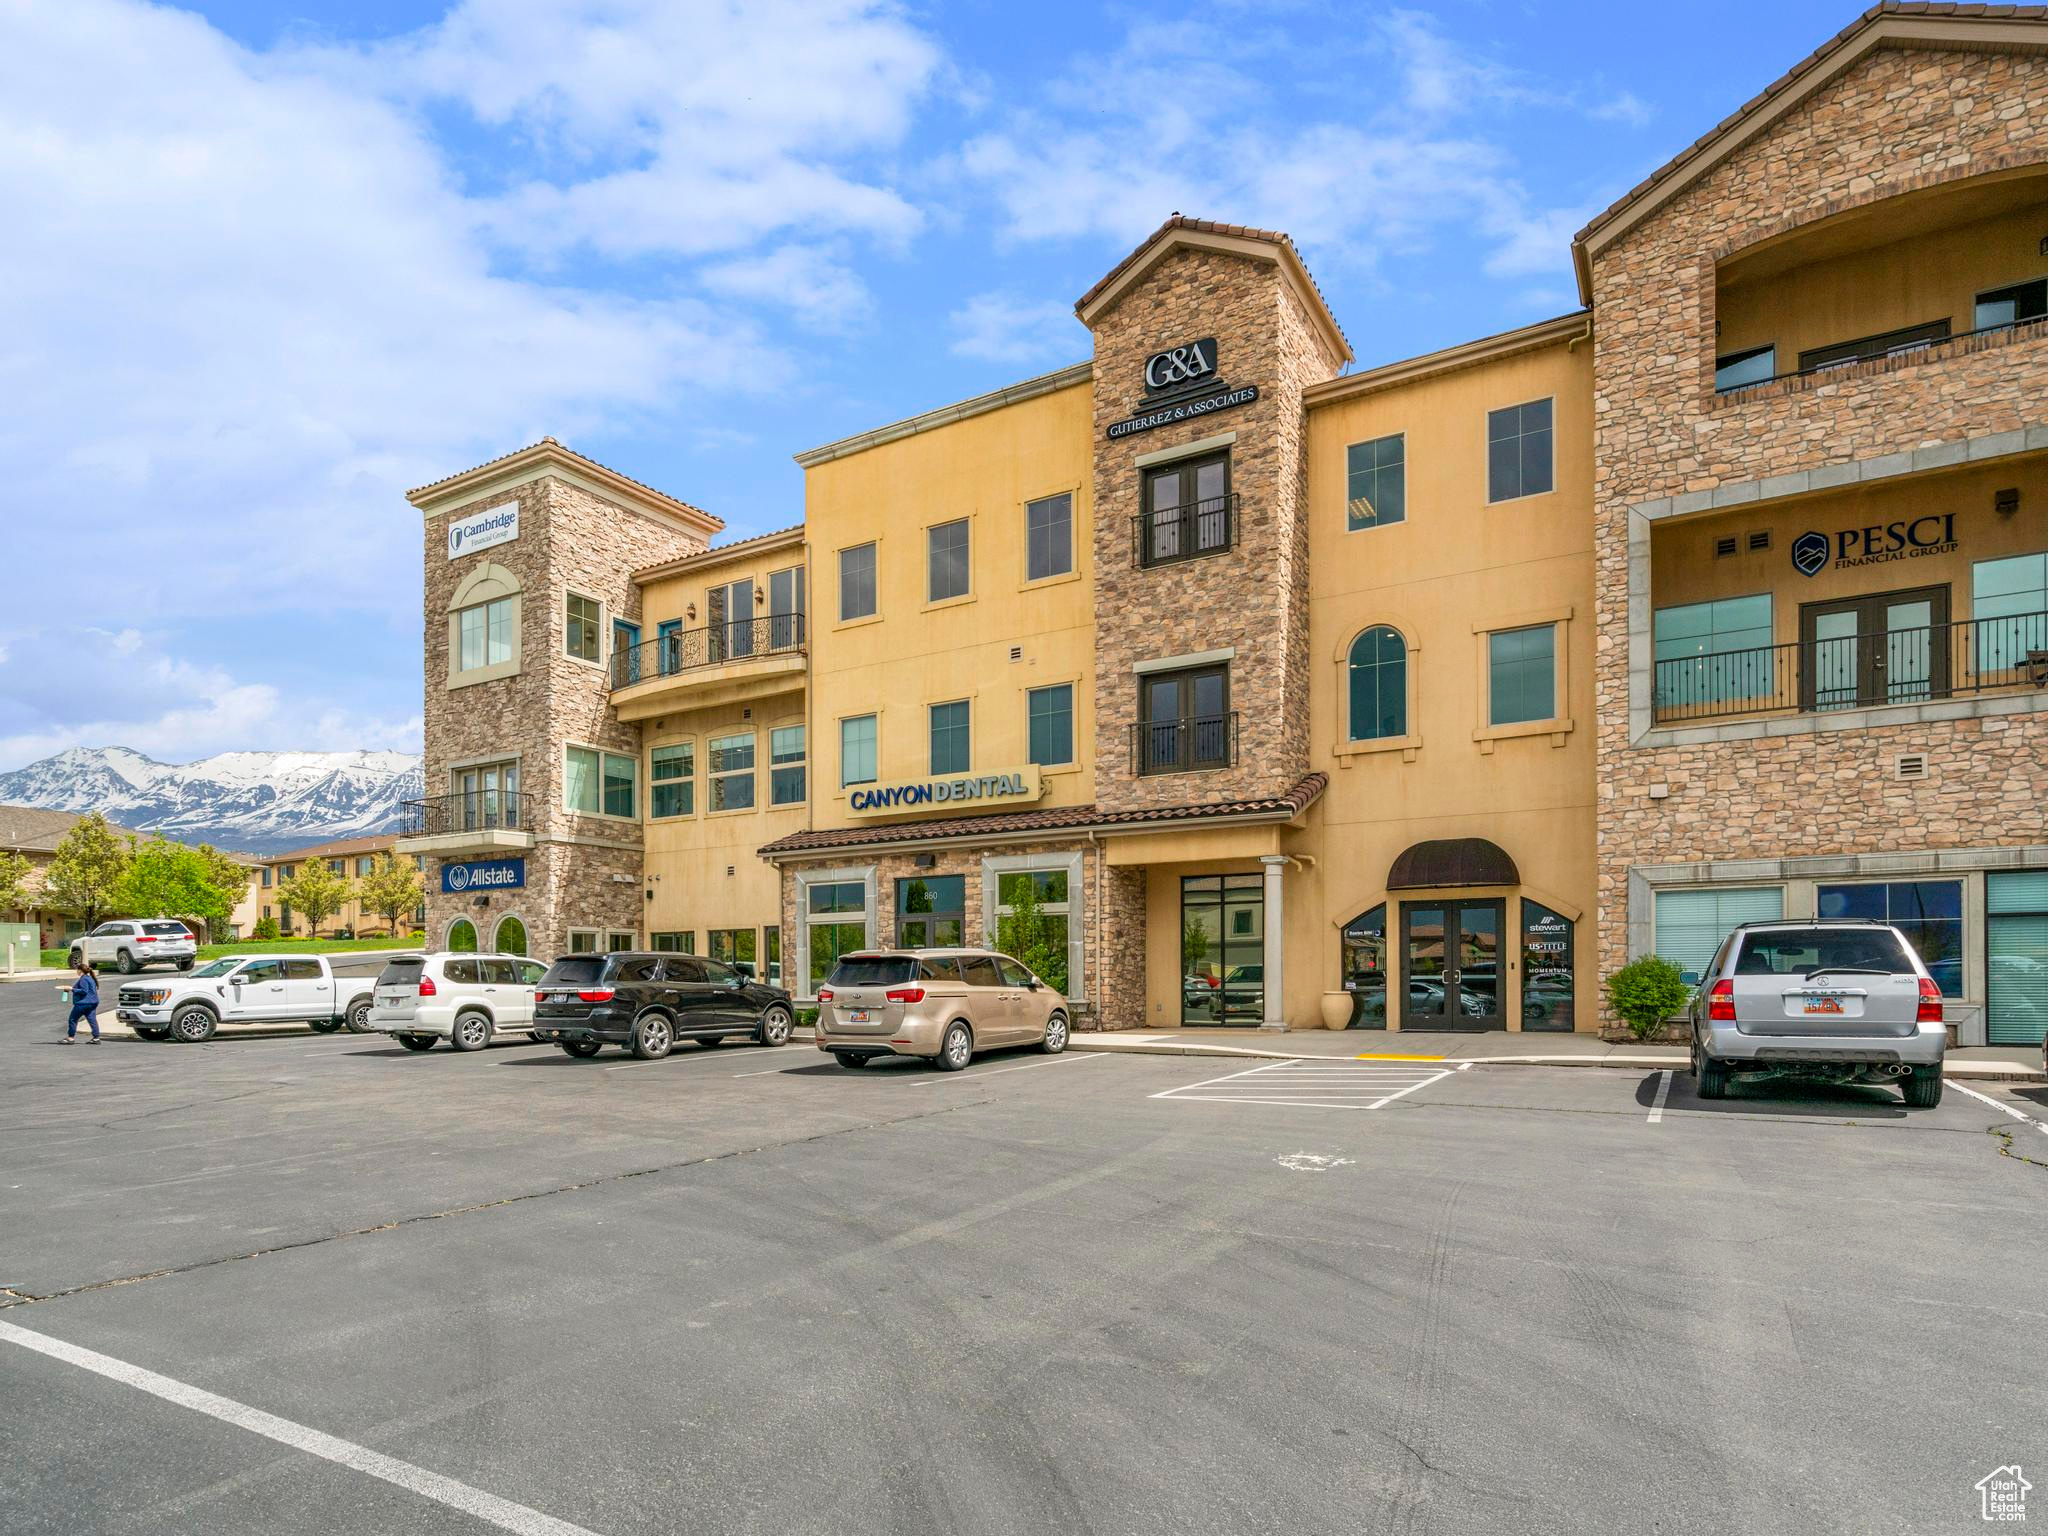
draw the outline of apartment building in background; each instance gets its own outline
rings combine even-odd
[[[268,855],[254,861],[255,918],[268,918],[277,924],[280,937],[310,937],[310,926],[303,913],[294,913],[279,888],[310,862],[322,862],[336,876],[354,883],[372,872],[380,856],[395,854],[396,833],[385,833],[335,840]],[[318,926],[322,936],[345,931],[361,937],[408,933],[425,922],[424,902],[417,910],[400,914],[396,931],[387,915],[366,907],[359,894],[346,901],[338,912],[320,918]],[[409,860],[424,872],[424,861],[417,855],[395,855]]]

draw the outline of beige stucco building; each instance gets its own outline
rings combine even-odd
[[[1872,11],[1598,219],[1573,244],[1586,308],[1517,331],[1365,371],[1286,235],[1174,216],[1077,301],[1093,355],[1074,366],[807,451],[800,524],[716,548],[717,520],[548,442],[413,494],[427,521],[427,803],[407,848],[430,858],[430,939],[455,919],[518,908],[537,950],[652,944],[749,962],[806,997],[849,947],[998,939],[1034,903],[1066,942],[1055,969],[1082,1025],[1594,1029],[1601,972],[1653,949],[1695,968],[1729,922],[1773,912],[1882,915],[1905,926],[1934,966],[1964,1038],[2037,1038],[2048,1021],[2048,827],[2040,770],[2048,649],[2048,12],[1889,6]]]

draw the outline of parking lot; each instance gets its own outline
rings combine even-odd
[[[9,1404],[0,1531],[37,1532],[1247,1531],[1916,1531],[1978,1528],[1977,1479],[2043,1458],[2048,1089],[1987,1083],[1910,1114],[1888,1090],[1757,1088],[1703,1104],[1680,1072],[1366,1062],[1281,1065],[1099,1054],[989,1056],[956,1076],[901,1062],[848,1073],[807,1047],[683,1049],[661,1063],[506,1045],[465,1057],[346,1035],[70,1047],[0,991],[0,1399]]]

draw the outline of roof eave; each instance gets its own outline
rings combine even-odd
[[[723,520],[699,508],[646,486],[547,437],[542,441],[453,476],[407,491],[407,501],[429,516],[448,507],[484,495],[497,486],[513,484],[547,468],[557,468],[590,482],[615,501],[671,522],[680,523],[708,537],[725,529]]]
[[[634,570],[628,579],[639,585],[687,572],[692,573],[803,545],[807,529],[802,524],[786,529]]]

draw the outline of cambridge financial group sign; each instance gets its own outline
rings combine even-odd
[[[519,507],[517,501],[497,506],[459,521],[451,521],[447,527],[447,558],[451,560],[487,548],[514,541],[518,538]]]

